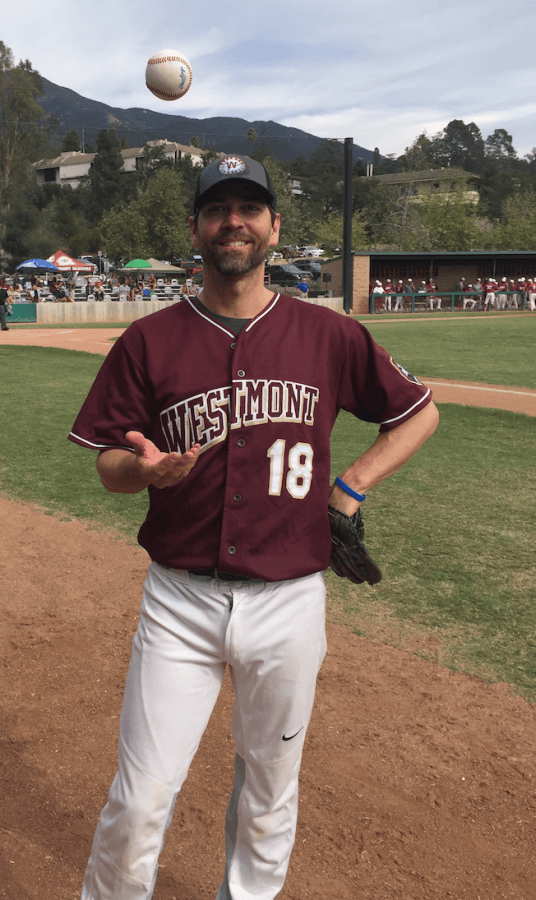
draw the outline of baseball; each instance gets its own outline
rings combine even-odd
[[[192,79],[192,70],[188,59],[181,53],[175,50],[163,50],[156,53],[149,59],[146,70],[146,85],[155,96],[166,101],[173,101],[182,97],[189,89]]]

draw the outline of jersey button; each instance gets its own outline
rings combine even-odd
[[[236,349],[236,342],[232,342],[230,346],[232,350]]]
[[[240,501],[242,499],[241,494],[237,493],[236,492],[233,496],[233,500],[236,502]]]
[[[234,546],[230,546],[228,549],[228,553],[229,555],[233,555],[236,553],[236,549]]]
[[[237,373],[238,377],[245,377],[245,373],[246,374],[244,370],[240,369]]]
[[[245,446],[245,439],[241,438],[237,440],[237,446],[241,448]]]

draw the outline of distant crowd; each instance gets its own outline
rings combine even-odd
[[[369,294],[376,310],[383,309],[387,311],[401,312],[412,308],[412,301],[421,295],[426,298],[426,304],[430,310],[442,310],[442,298],[447,300],[446,306],[451,307],[451,293],[454,293],[455,306],[463,309],[496,310],[528,308],[532,311],[536,311],[536,278],[528,279],[521,277],[509,279],[503,276],[500,280],[491,277],[484,279],[479,277],[470,284],[463,276],[451,292],[440,292],[431,278],[427,281],[423,280],[416,286],[411,278],[403,279],[395,279],[377,280],[369,285]]]
[[[16,273],[13,277],[6,276],[0,283],[7,291],[7,304],[20,303],[63,302],[74,303],[77,295],[92,301],[100,302],[106,299],[121,301],[149,300],[158,296],[157,290],[163,289],[164,294],[174,299],[178,296],[183,299],[189,296],[196,296],[198,292],[198,285],[189,277],[180,287],[177,281],[174,285],[170,277],[158,279],[152,271],[146,278],[127,275],[122,276],[112,273],[108,276],[86,276],[75,273],[44,278],[38,275],[26,276],[21,279]]]

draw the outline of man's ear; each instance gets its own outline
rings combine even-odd
[[[275,246],[279,241],[280,223],[281,219],[280,214],[276,214],[272,227],[272,233],[270,239],[270,246]]]
[[[191,236],[192,247],[198,248],[197,233],[197,229],[194,217],[190,216],[188,220],[189,228],[190,228]]]

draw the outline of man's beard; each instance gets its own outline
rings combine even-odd
[[[241,251],[237,252],[232,248],[227,248],[217,245],[199,245],[204,264],[212,266],[222,275],[235,276],[244,275],[264,264],[266,259],[269,247],[269,237],[259,245],[254,243],[250,245],[250,250],[247,256],[240,255]]]

